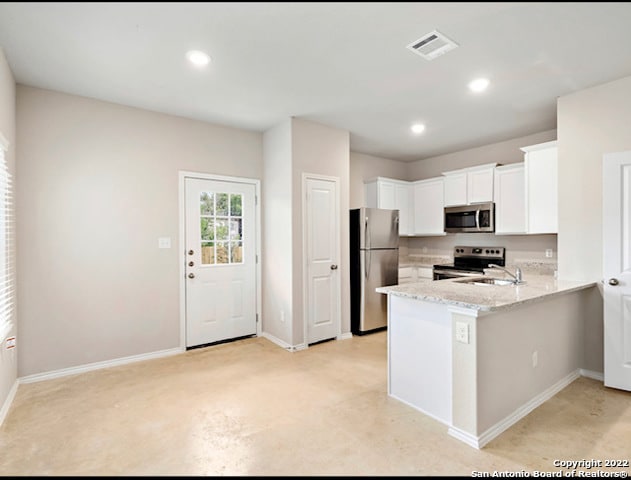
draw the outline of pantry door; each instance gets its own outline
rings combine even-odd
[[[605,154],[603,164],[603,270],[604,284],[603,288],[604,306],[604,382],[605,386],[631,391],[631,151]]]
[[[256,241],[256,184],[250,183],[184,177],[185,199],[185,311],[186,347],[193,347],[257,334]]]

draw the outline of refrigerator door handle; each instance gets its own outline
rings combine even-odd
[[[367,216],[365,219],[365,234],[366,248],[370,250],[372,248],[371,233],[369,227],[369,221]]]
[[[366,256],[364,268],[365,279],[368,279],[370,275],[370,269],[372,254],[372,250],[368,249],[367,251],[366,249]]]

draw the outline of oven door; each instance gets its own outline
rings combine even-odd
[[[434,268],[433,271],[433,280],[440,280],[453,278],[470,277],[478,277],[484,274],[480,272],[465,271],[461,270],[454,270]]]
[[[446,233],[479,232],[494,232],[494,203],[485,203],[481,204],[453,207],[445,207],[444,212],[444,230]]]

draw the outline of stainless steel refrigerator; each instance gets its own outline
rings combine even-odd
[[[375,292],[376,287],[396,285],[398,282],[399,238],[399,211],[373,208],[350,209],[351,303],[351,330],[353,334],[361,335],[387,329],[387,295]]]

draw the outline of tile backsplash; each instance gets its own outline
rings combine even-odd
[[[519,266],[525,272],[548,274],[553,275],[557,268],[557,235],[553,234],[539,235],[497,235],[490,233],[469,233],[467,234],[452,234],[436,237],[401,237],[400,242],[399,253],[401,257],[437,255],[442,256],[452,256],[455,246],[497,246],[506,248],[506,264],[510,269]],[[551,258],[546,256],[547,250],[552,252]]]

